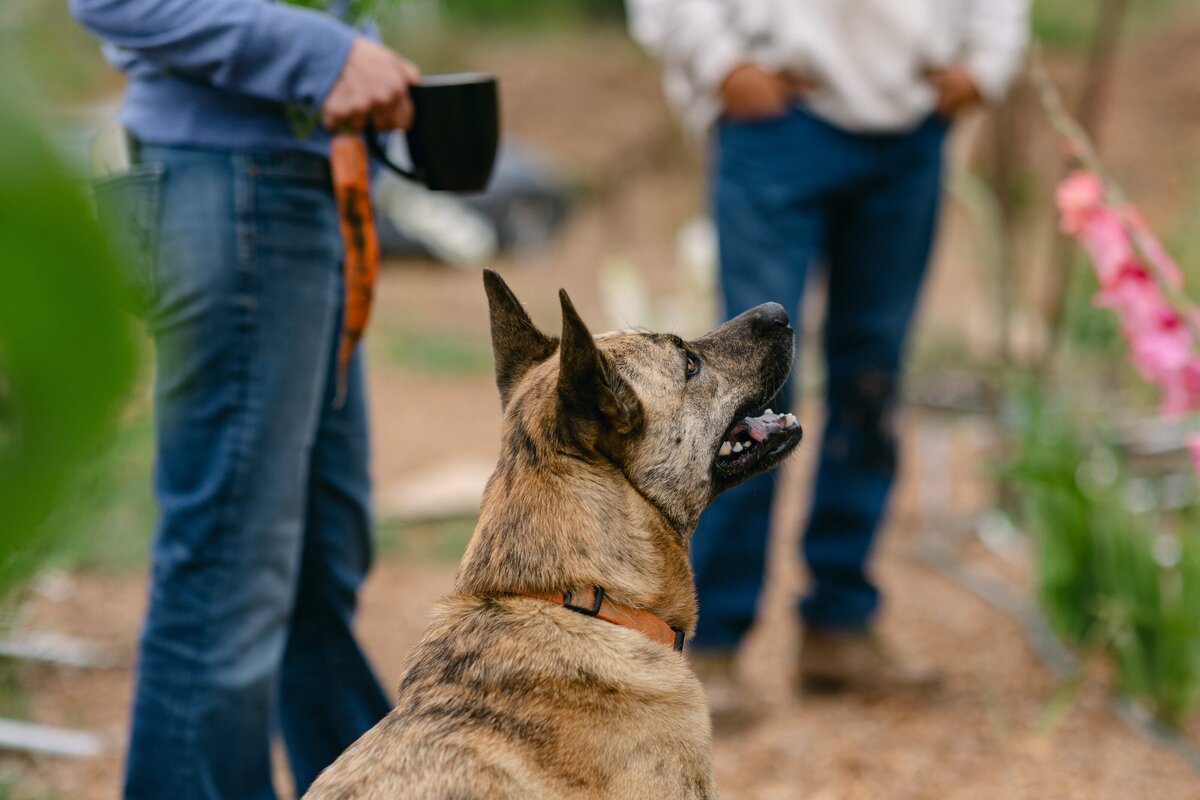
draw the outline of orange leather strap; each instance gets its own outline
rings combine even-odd
[[[548,593],[522,592],[516,595],[534,598],[557,604],[581,614],[634,630],[678,652],[683,650],[684,631],[673,627],[648,610],[614,602],[606,598],[601,587],[565,592],[560,595]]]

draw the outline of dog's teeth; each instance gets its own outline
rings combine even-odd
[[[742,452],[743,448],[742,444],[740,442],[733,445],[732,450],[734,453],[738,453]]]
[[[723,456],[727,456],[731,454],[732,450],[732,446],[730,442],[725,441],[722,445],[719,451],[719,455]]]
[[[774,413],[772,409],[768,407],[764,413],[764,416],[768,415],[772,415]]]
[[[785,427],[790,428],[798,426],[798,419],[792,414],[790,413],[786,415],[785,422]]]

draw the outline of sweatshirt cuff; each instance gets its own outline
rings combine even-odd
[[[747,59],[738,40],[730,35],[713,40],[701,57],[697,57],[694,72],[697,88],[714,95],[718,94],[722,84],[735,67]]]

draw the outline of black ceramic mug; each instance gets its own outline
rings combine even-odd
[[[427,76],[409,88],[414,108],[413,123],[406,136],[412,167],[405,169],[392,162],[377,136],[368,130],[367,141],[374,158],[402,176],[421,183],[432,190],[471,193],[485,190],[491,177],[499,141],[499,112],[497,79],[491,74],[471,72]]]

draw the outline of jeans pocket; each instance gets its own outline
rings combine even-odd
[[[142,164],[120,174],[93,181],[93,189],[98,217],[112,244],[121,263],[130,305],[135,313],[144,314],[154,301],[156,294],[155,268],[161,199],[161,191],[164,168],[159,164]]]

